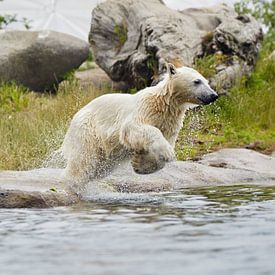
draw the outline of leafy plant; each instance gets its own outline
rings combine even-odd
[[[241,1],[234,4],[235,9],[238,14],[250,14],[260,21],[263,24],[271,31],[274,32],[275,22],[275,2],[274,0],[270,1],[264,0],[258,1],[260,0],[241,0]]]
[[[73,69],[69,71],[64,74],[63,79],[69,82],[70,83],[71,83],[75,81],[76,81],[75,73],[76,71],[77,70]]]
[[[4,29],[9,25],[12,23],[17,22],[16,15],[0,15],[0,29]]]
[[[0,29],[6,29],[10,24],[15,23],[17,22],[22,23],[25,28],[25,29],[29,30],[31,27],[30,23],[31,21],[24,17],[19,19],[18,18],[16,14],[9,14],[1,15],[0,13]],[[0,1],[4,1],[2,0],[0,0]]]
[[[27,107],[28,107],[29,102],[28,98],[26,94],[28,91],[27,89],[21,86],[18,86],[14,83],[11,83],[7,84],[2,84],[0,87],[0,114],[4,112],[7,113],[18,112],[23,110]]]

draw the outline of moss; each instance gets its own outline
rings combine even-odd
[[[118,25],[117,23],[114,27],[114,33],[117,35],[118,39],[118,50],[120,50],[123,46],[127,40],[128,36],[128,30],[127,26],[126,21],[123,21],[122,24]]]

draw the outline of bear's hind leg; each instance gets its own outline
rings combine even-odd
[[[83,182],[87,182],[89,179],[94,177],[96,164],[96,160],[95,159],[87,158],[84,154],[81,154],[77,155],[72,158],[68,159],[66,168],[65,169],[65,177],[66,179],[81,183]]]

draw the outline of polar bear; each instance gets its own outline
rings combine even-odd
[[[65,176],[73,180],[84,181],[105,175],[121,160],[132,157],[132,165],[136,173],[150,173],[163,167],[164,163],[175,159],[174,147],[186,110],[192,105],[208,104],[216,100],[218,96],[216,92],[210,88],[206,79],[194,69],[186,67],[176,68],[173,64],[167,63],[167,72],[163,80],[155,86],[145,88],[133,95],[129,94],[106,94],[95,99],[76,113],[72,120],[63,142],[61,149],[67,162],[65,170]]]

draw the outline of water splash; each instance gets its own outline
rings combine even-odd
[[[64,125],[59,128],[53,135],[44,140],[47,145],[48,151],[43,161],[42,162],[41,167],[46,168],[65,168],[66,164],[66,161],[63,154],[61,149],[61,145],[63,141],[67,127],[67,125]]]
[[[44,161],[43,162],[42,166],[45,168],[65,168],[66,164],[66,161],[62,153],[61,149],[57,149],[59,150],[56,150],[47,155]]]
[[[197,108],[193,110],[189,110],[182,129],[177,142],[176,149],[180,158],[188,160],[190,159],[194,159],[195,155],[195,149],[198,147],[202,147],[204,152],[211,152],[211,148],[213,147],[215,141],[215,137],[218,133],[220,122],[220,112],[221,108],[216,105],[211,116],[207,115],[207,110],[203,108]],[[202,138],[203,134],[207,135],[207,141]],[[205,126],[212,125],[208,128]]]

